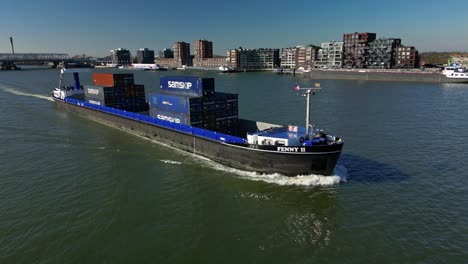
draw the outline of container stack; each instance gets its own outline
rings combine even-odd
[[[111,87],[92,85],[85,85],[84,87],[85,97],[85,101],[91,104],[116,108],[119,109],[123,109],[124,106],[123,99],[125,92],[122,88],[118,87]]]
[[[228,134],[236,134],[239,122],[238,115],[238,94],[227,93],[215,92],[216,100],[215,108],[216,118],[216,127],[217,131],[222,132]]]
[[[156,117],[156,118],[172,122],[187,125],[201,127],[203,124],[202,97],[193,97],[189,96],[165,93],[149,93],[149,109],[150,116]]]
[[[149,99],[150,115],[159,119],[192,126],[229,134],[235,134],[238,124],[238,94],[222,93],[215,92],[214,78],[185,77],[178,77],[160,77],[160,84],[161,91],[156,93],[149,93]]]
[[[84,87],[85,93],[85,101],[92,104],[110,107],[133,112],[137,112],[148,111],[148,105],[145,100],[145,89],[143,85],[134,84],[134,79],[133,74],[96,73],[93,73],[93,85],[87,85]]]

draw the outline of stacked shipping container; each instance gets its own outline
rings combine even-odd
[[[160,78],[160,85],[161,91],[190,96],[201,97],[209,97],[213,96],[215,91],[214,78],[185,77],[179,76],[173,77],[168,76]]]
[[[151,93],[148,98],[151,116],[172,122],[179,123],[230,134],[235,134],[238,126],[238,94],[220,93],[215,92],[213,78],[183,77],[160,77],[160,84],[161,92],[157,93]]]
[[[101,106],[106,106],[121,109],[123,108],[123,101],[124,89],[120,87],[108,87],[92,85],[85,85],[84,88],[85,97],[85,101],[89,103]]]
[[[164,93],[151,93],[149,96],[150,115],[154,117],[172,122],[179,123],[187,125],[200,127],[203,123],[202,101],[202,97],[191,97],[180,95]]]
[[[85,101],[92,104],[111,107],[128,111],[137,112],[148,111],[148,105],[145,99],[145,89],[143,85],[134,84],[134,79],[133,74],[123,74],[101,73],[93,73],[93,81],[94,85],[87,85],[84,87],[85,93]]]

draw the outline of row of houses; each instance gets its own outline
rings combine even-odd
[[[206,40],[195,40],[194,45],[194,52],[191,56],[190,44],[179,40],[173,44],[172,49],[166,49],[160,52],[158,57],[154,58],[154,51],[143,49],[137,51],[138,63],[154,63],[170,67],[190,66],[204,68],[213,68],[225,66],[239,70],[249,70],[283,68],[296,69],[301,67],[306,68],[375,68],[379,69],[402,68],[414,68],[419,67],[419,55],[417,49],[413,46],[403,46],[400,38],[377,38],[376,33],[356,33],[343,34],[343,41],[323,42],[320,46],[312,45],[299,46],[280,49],[261,48],[257,49],[248,49],[240,48],[228,50],[226,56],[213,56],[213,42]],[[130,51],[123,49],[111,50],[113,64],[131,64]]]
[[[182,41],[178,41],[173,44],[172,49],[165,49],[165,51],[170,50],[173,56],[166,56],[165,52],[161,53],[159,57],[155,58],[154,63],[162,65],[169,67],[189,66],[203,68],[216,68],[222,66],[227,66],[226,57],[220,56],[215,56],[213,53],[213,41],[203,40],[195,40],[193,45],[194,49],[193,55],[191,55],[190,44],[186,42]]]
[[[377,39],[375,33],[352,33],[343,35],[343,41],[335,41],[322,43],[320,47],[311,45],[306,48],[311,55],[310,60],[306,60],[306,64],[303,63],[303,58],[299,55],[304,48],[303,46],[282,49],[281,54],[281,68],[287,68],[309,67],[312,68],[374,68],[379,69],[402,68],[414,68],[419,67],[419,55],[417,49],[412,46],[405,46],[401,44],[401,39],[393,38],[381,38]]]
[[[343,35],[344,41],[337,41],[325,42],[318,46],[313,45],[301,46],[280,49],[243,49],[241,48],[228,51],[227,60],[230,67],[238,69],[264,69],[281,67],[286,69],[311,68],[370,68],[379,69],[402,68],[415,68],[419,67],[419,55],[417,49],[412,46],[405,46],[401,44],[401,39],[393,38],[382,38],[376,39],[376,33],[353,33]]]
[[[320,46],[313,45],[301,46],[279,49],[245,49],[241,48],[229,50],[227,54],[227,58],[228,66],[238,69],[265,69],[281,67],[282,68],[297,69],[301,67],[306,68],[370,68],[379,69],[402,68],[415,68],[419,67],[419,54],[417,49],[413,46],[403,46],[400,38],[377,38],[377,33],[356,33],[343,34],[343,41],[322,42]]]

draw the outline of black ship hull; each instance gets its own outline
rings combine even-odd
[[[278,173],[289,176],[308,175],[312,174],[325,175],[327,176],[332,174],[342,149],[343,144],[326,145],[313,147],[309,147],[303,152],[280,152],[276,146],[270,146],[262,148],[255,148],[251,147],[247,144],[234,144],[226,143],[198,136],[167,128],[149,124],[133,119],[107,113],[97,110],[70,103],[64,101],[53,97],[54,100],[59,108],[66,110],[103,123],[174,147],[189,152],[208,158],[214,161],[227,166],[243,170],[269,174]]]

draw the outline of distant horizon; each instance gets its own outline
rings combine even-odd
[[[451,6],[444,2],[415,0],[410,2],[400,0],[384,3],[369,0],[341,1],[332,3],[318,2],[306,2],[293,5],[266,4],[262,1],[237,0],[235,4],[228,5],[219,1],[210,0],[167,2],[156,3],[138,0],[128,3],[116,3],[110,0],[73,2],[53,0],[33,2],[19,0],[2,4],[3,14],[0,18],[0,23],[9,26],[0,28],[0,53],[11,53],[9,37],[14,37],[15,53],[66,53],[71,56],[82,54],[94,57],[104,57],[110,55],[110,50],[118,48],[127,48],[134,56],[139,48],[147,48],[158,52],[166,48],[172,48],[172,43],[179,41],[190,43],[193,54],[193,42],[198,39],[205,39],[213,42],[214,54],[224,56],[228,50],[242,47],[250,49],[263,48],[274,48],[278,49],[310,44],[320,46],[322,42],[341,41],[344,33],[365,32],[377,33],[377,38],[400,38],[403,45],[416,47],[420,53],[431,52],[468,52],[468,34],[459,34],[466,32],[465,27],[468,23],[468,1],[455,0]]]

